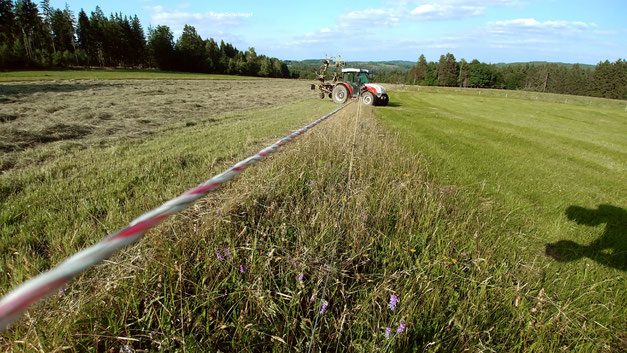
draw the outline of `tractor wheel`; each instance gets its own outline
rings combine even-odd
[[[348,99],[348,91],[345,85],[343,84],[337,84],[333,89],[332,94],[332,98],[334,102],[338,104],[342,104],[346,102]]]
[[[362,101],[365,105],[370,106],[375,105],[375,98],[372,92],[367,91],[365,92],[364,92],[362,97]]]
[[[387,94],[383,94],[380,99],[379,104],[379,105],[386,106],[388,105],[389,100],[389,96]]]

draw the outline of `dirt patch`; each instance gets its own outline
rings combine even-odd
[[[85,146],[111,146],[121,141],[152,138],[160,132],[174,128],[184,128],[229,117],[225,113],[256,109],[293,102],[307,96],[307,85],[304,81],[268,79],[264,80],[131,80],[111,81],[91,80],[67,82],[0,83],[0,151],[4,152],[0,159],[1,169],[19,168],[21,163],[8,162],[22,159],[20,154],[33,149],[42,148],[57,141],[78,140]]]

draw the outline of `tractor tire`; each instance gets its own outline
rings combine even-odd
[[[389,96],[387,94],[383,94],[379,100],[378,105],[385,106],[387,106],[389,101]]]
[[[333,89],[332,94],[332,98],[335,103],[339,104],[343,104],[347,101],[349,97],[348,90],[344,84],[337,84]]]
[[[362,101],[364,105],[371,106],[375,105],[375,97],[372,93],[372,92],[367,91],[363,93],[362,97]]]

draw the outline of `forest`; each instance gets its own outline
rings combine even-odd
[[[452,53],[440,56],[439,62],[427,62],[425,56],[421,54],[415,65],[407,71],[398,70],[385,72],[379,72],[376,76],[377,82],[400,83],[413,85],[486,88],[534,91],[610,98],[617,99],[627,99],[627,62],[621,58],[614,62],[607,61],[599,62],[595,67],[587,67],[577,64],[570,65],[553,63],[488,64],[475,60],[468,62],[463,59],[457,61]]]
[[[216,42],[213,38],[203,39],[193,26],[186,25],[180,37],[175,40],[172,30],[168,26],[160,25],[147,28],[147,36],[138,17],[115,13],[108,16],[98,7],[88,15],[82,8],[77,15],[67,6],[63,9],[51,7],[49,0],[45,0],[38,4],[29,0],[0,0],[0,70],[37,69],[75,67],[156,68],[163,70],[270,77],[291,77],[287,65],[278,59],[256,54],[253,47],[243,52],[225,41]]]

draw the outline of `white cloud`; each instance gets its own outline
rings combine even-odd
[[[170,27],[175,35],[181,34],[184,25],[190,25],[195,27],[197,31],[203,38],[208,37],[218,37],[226,39],[230,39],[228,35],[228,31],[243,24],[244,20],[253,16],[253,13],[240,13],[218,12],[209,11],[207,12],[189,12],[178,9],[166,9],[162,5],[146,7],[150,14],[152,25],[166,25]]]
[[[589,23],[578,21],[546,21],[542,22],[532,18],[522,18],[520,19],[507,20],[501,21],[489,22],[486,28],[486,32],[495,35],[508,36],[512,35],[521,36],[530,35],[546,37],[556,37],[563,36],[578,35],[589,29],[597,27],[595,23]]]
[[[416,6],[408,13],[414,18],[426,21],[445,20],[455,20],[484,15],[488,7],[505,6],[520,6],[525,4],[521,1],[515,0],[443,0],[437,1],[433,0],[413,2]]]
[[[417,18],[424,20],[437,20],[458,19],[482,15],[485,13],[486,8],[482,6],[462,5],[456,4],[423,4],[413,9],[410,14]]]
[[[361,10],[355,10],[338,16],[335,25],[328,27],[324,27],[316,31],[303,34],[284,41],[276,42],[271,45],[272,48],[287,48],[319,46],[333,55],[337,53],[358,52],[366,52],[370,51],[372,47],[379,47],[382,43],[375,39],[373,34],[380,31],[383,28],[396,26],[401,22],[402,18],[397,10],[393,9],[376,9],[369,8]],[[369,46],[356,46],[355,43],[359,42],[358,38],[368,38],[369,42]]]
[[[271,43],[273,48],[290,48],[319,46],[327,50],[348,51],[347,47],[352,48],[356,51],[369,52],[375,47],[380,49],[387,48],[393,49],[391,45],[399,42],[385,36],[386,29],[402,26],[418,19],[427,21],[436,20],[452,20],[481,15],[485,13],[487,6],[509,6],[522,4],[519,0],[424,0],[420,1],[404,0],[386,0],[383,8],[368,8],[349,11],[338,16],[335,25],[324,27],[316,31],[298,35],[284,41]],[[356,46],[355,38],[368,38],[369,46]],[[442,43],[434,43],[429,46],[442,46]]]
[[[596,29],[595,34],[605,36],[610,36],[617,35],[620,33],[616,30],[597,30]],[[627,30],[624,31],[627,32]]]
[[[387,26],[399,24],[401,17],[398,10],[394,9],[376,9],[368,8],[363,10],[356,10],[339,16],[337,22],[339,26],[346,28],[362,28],[372,26]]]
[[[417,7],[409,13],[413,15],[423,15],[435,12],[436,10],[436,5],[429,4],[425,4]]]

